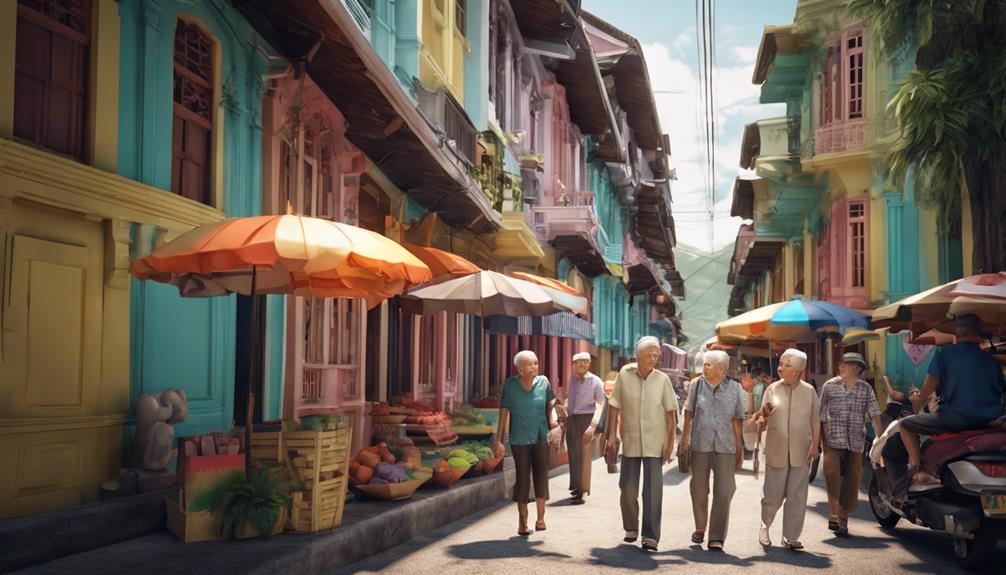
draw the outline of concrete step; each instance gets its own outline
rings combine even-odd
[[[165,500],[176,498],[177,489],[168,489],[139,495],[96,501],[68,508],[19,517],[0,520],[0,573],[51,561],[155,533],[164,529],[166,522]]]
[[[421,489],[409,500],[399,502],[357,501],[346,504],[342,526],[317,535],[283,534],[266,539],[214,541],[186,545],[165,530],[152,534],[32,566],[20,573],[78,575],[91,573],[133,575],[154,569],[159,575],[205,573],[220,573],[313,575],[349,565],[357,561],[398,545],[505,499],[511,494],[515,479],[512,459],[506,459],[503,472],[459,482],[449,489]]]

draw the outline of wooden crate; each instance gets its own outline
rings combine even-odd
[[[187,512],[176,502],[172,500],[166,500],[168,530],[185,543],[222,540],[228,537],[221,533],[222,516],[218,514],[213,514],[208,511],[191,511]]]
[[[294,493],[292,509],[288,526],[296,531],[314,533],[328,529],[341,524],[346,494],[352,432],[349,427],[340,430],[323,432],[309,431],[285,432],[283,436],[286,453],[304,485],[306,491]]]
[[[278,431],[274,432],[253,432],[251,443],[251,454],[253,462],[257,464],[261,464],[282,463],[286,461],[285,433]]]

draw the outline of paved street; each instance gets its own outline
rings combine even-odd
[[[832,572],[853,573],[857,575],[903,573],[958,573],[947,536],[902,522],[892,535],[879,530],[864,500],[850,524],[851,538],[836,539],[826,528],[827,505],[823,479],[819,477],[810,489],[807,521],[802,539],[807,550],[797,554],[779,546],[781,535],[781,511],[771,533],[775,546],[764,551],[757,541],[762,481],[753,479],[749,460],[737,478],[738,488],[732,506],[731,524],[724,554],[712,553],[688,541],[693,528],[687,478],[677,472],[676,463],[666,467],[662,542],[657,554],[646,554],[635,545],[624,544],[618,505],[617,475],[607,475],[602,460],[594,461],[594,493],[585,505],[577,507],[566,506],[567,475],[553,476],[550,485],[552,496],[546,517],[548,531],[525,538],[516,536],[517,516],[513,504],[502,504],[449,525],[412,542],[353,565],[338,573],[471,574],[482,573],[609,573],[619,570],[650,571],[668,569],[699,573],[727,573]],[[1006,560],[1002,545],[993,564]]]

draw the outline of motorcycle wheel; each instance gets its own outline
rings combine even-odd
[[[954,538],[954,550],[960,566],[969,570],[979,569],[987,566],[989,560],[997,545],[998,535],[996,527],[984,521],[982,526],[975,532],[975,539]]]
[[[808,483],[812,483],[816,477],[819,467],[821,457],[819,456],[814,459],[810,466],[809,474]]]
[[[879,486],[875,475],[872,475],[868,490],[868,498],[871,510],[881,528],[886,529],[893,529],[897,524],[901,517],[890,508],[882,499],[879,493]]]

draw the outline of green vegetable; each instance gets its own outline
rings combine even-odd
[[[474,463],[469,463],[466,459],[459,457],[452,457],[447,460],[449,468],[460,468],[467,469],[471,467]]]
[[[480,461],[478,457],[472,453],[468,451],[460,449],[456,449],[448,455],[448,461],[454,458],[459,458],[463,459],[467,462],[469,466],[474,465]]]

